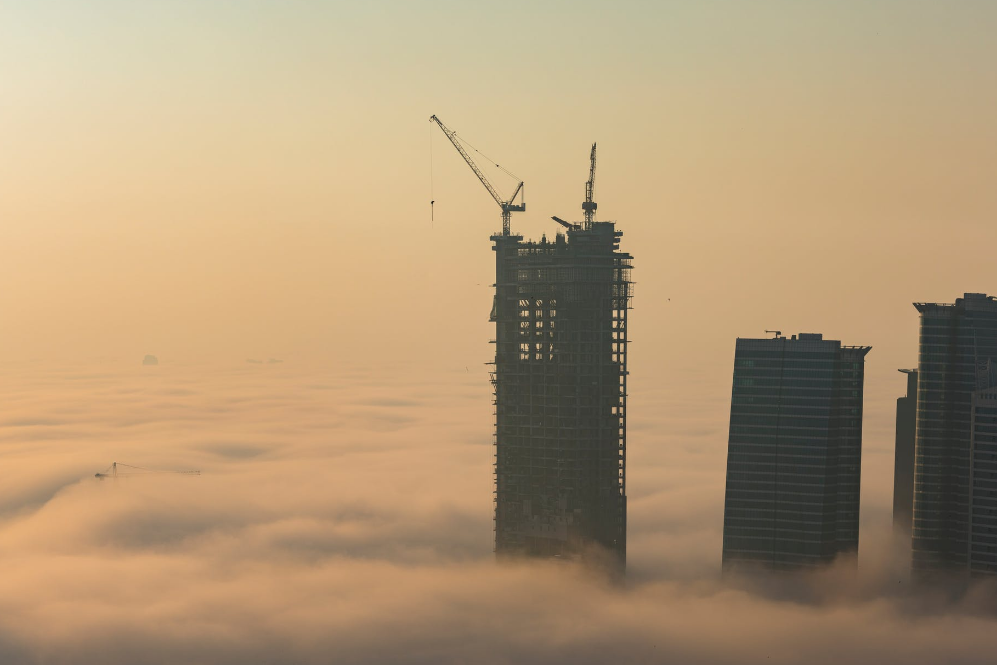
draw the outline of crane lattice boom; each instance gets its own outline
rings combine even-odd
[[[511,212],[518,211],[525,211],[525,200],[520,197],[520,204],[513,204],[513,202],[523,191],[524,182],[520,181],[513,194],[509,199],[504,200],[462,145],[455,132],[442,123],[436,115],[432,115],[430,121],[437,124],[457,150],[502,210],[502,223],[503,235],[510,236],[511,218]]]

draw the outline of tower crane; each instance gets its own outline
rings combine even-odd
[[[103,472],[99,472],[95,474],[95,478],[102,480],[106,478],[110,478],[115,479],[119,477],[160,473],[191,475],[200,475],[200,470],[156,470],[117,462],[113,462],[111,466]]]
[[[596,143],[593,143],[591,148],[590,157],[590,166],[589,177],[585,184],[585,200],[582,204],[582,208],[584,212],[584,220],[586,224],[593,222],[598,204],[593,200],[594,194],[594,182],[596,166]],[[551,219],[569,230],[578,230],[583,228],[582,224],[567,221],[556,216],[552,216]]]
[[[496,166],[512,177],[519,181],[514,193],[507,199],[503,199],[462,145],[456,133],[441,122],[434,113],[429,120],[436,123],[454,146],[502,210],[502,235],[509,236],[511,232],[511,213],[525,211],[525,204],[523,192],[524,183],[516,176],[496,163]],[[521,203],[515,204],[514,202],[518,195]]]
[[[590,223],[594,220],[597,203],[593,201],[594,191],[594,182],[596,167],[596,143],[592,143],[590,158],[590,167],[589,178],[585,184],[585,200],[582,204],[582,208],[584,212],[584,219],[586,223]]]

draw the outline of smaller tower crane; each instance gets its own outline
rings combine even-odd
[[[593,200],[594,194],[594,182],[596,167],[596,143],[592,143],[590,158],[590,168],[589,177],[585,184],[585,200],[582,204],[582,208],[584,212],[584,219],[586,223],[590,223],[594,220],[597,203]]]
[[[590,157],[590,166],[589,177],[585,184],[585,200],[582,204],[582,208],[584,212],[584,220],[587,225],[594,221],[597,204],[594,200],[594,182],[596,166],[596,143],[593,143],[591,148]],[[582,223],[569,222],[557,216],[552,216],[551,219],[559,224],[569,230],[579,230],[584,228]]]
[[[462,145],[456,133],[441,122],[435,114],[430,117],[430,122],[435,122],[454,146],[502,210],[502,235],[507,236],[511,235],[511,212],[525,211],[525,204],[523,192],[524,183],[516,176],[506,169],[496,164],[498,168],[520,182],[510,198],[504,200]],[[518,195],[520,199],[520,204],[513,204]]]

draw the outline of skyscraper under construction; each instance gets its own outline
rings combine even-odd
[[[593,196],[597,146],[592,145],[589,178],[585,185],[584,222],[575,223],[553,218],[567,230],[552,241],[524,242],[522,237],[508,233],[492,236],[496,258],[496,292],[491,318],[496,324],[496,356],[493,376],[496,422],[496,461],[495,548],[497,554],[599,558],[607,552],[621,569],[626,562],[626,482],[627,316],[632,294],[630,276],[632,257],[618,249],[622,234],[613,223],[594,221],[596,206]]]
[[[496,290],[492,319],[496,324],[496,354],[493,378],[496,420],[496,488],[495,545],[497,554],[584,556],[595,544],[615,554],[621,566],[626,560],[626,436],[627,314],[631,299],[631,255],[619,251],[620,233],[611,221],[574,224],[552,241],[524,242],[520,235],[492,235],[496,257]]]
[[[632,297],[631,256],[618,250],[622,234],[612,222],[595,222],[594,182],[597,145],[591,147],[589,177],[585,185],[584,222],[575,223],[553,218],[567,230],[549,242],[545,236],[537,243],[511,233],[511,212],[525,211],[522,180],[509,198],[501,196],[467,150],[475,150],[434,115],[429,120],[437,124],[502,210],[502,232],[492,236],[496,258],[496,289],[491,319],[496,325],[496,353],[492,378],[496,419],[495,494],[495,550],[498,555],[528,555],[605,560],[604,554],[622,570],[626,553],[626,482],[627,314]]]

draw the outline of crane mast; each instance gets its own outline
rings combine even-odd
[[[584,212],[584,219],[586,223],[590,223],[594,220],[597,203],[593,201],[594,193],[594,182],[596,166],[596,143],[593,142],[590,155],[590,167],[589,178],[585,184],[585,202],[581,205]]]
[[[522,196],[524,183],[520,180],[512,196],[504,200],[462,145],[457,137],[456,132],[450,129],[434,114],[430,117],[430,121],[436,123],[454,146],[487,190],[492,197],[502,210],[502,233],[505,237],[511,234],[511,212],[525,211],[525,205],[524,196]],[[516,205],[512,202],[520,195],[520,203]],[[512,174],[506,170],[506,173]]]

